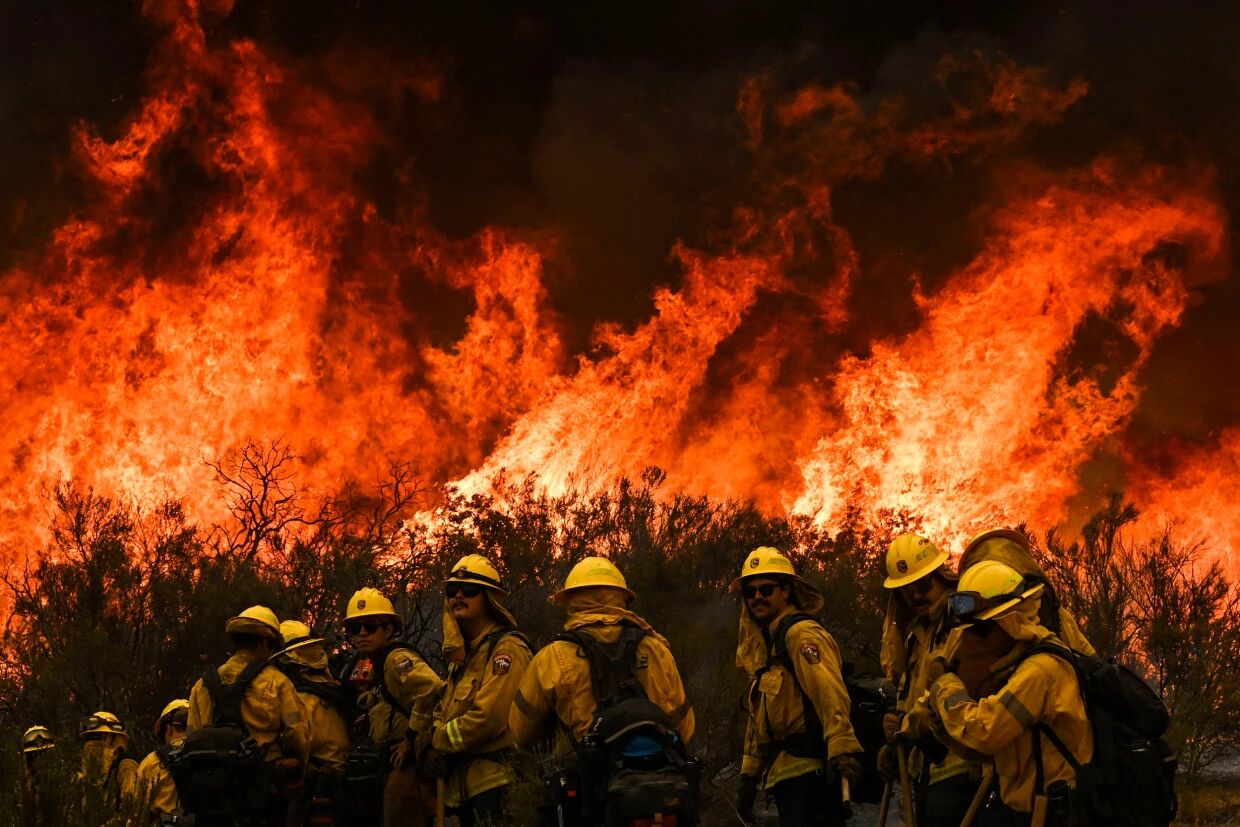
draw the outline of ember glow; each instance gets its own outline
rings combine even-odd
[[[392,458],[405,459],[426,482],[485,492],[496,474],[534,475],[549,492],[602,484],[653,465],[667,470],[670,486],[807,514],[825,526],[838,525],[851,505],[870,515],[895,510],[919,515],[933,535],[957,538],[994,520],[1058,525],[1081,488],[1080,468],[1117,441],[1143,396],[1141,371],[1163,335],[1180,324],[1197,287],[1228,272],[1227,218],[1207,171],[1166,168],[1115,152],[1054,172],[1008,162],[985,210],[974,218],[978,252],[930,290],[906,273],[918,319],[906,332],[871,334],[853,299],[868,270],[834,205],[839,186],[882,178],[889,166],[970,164],[1060,121],[1088,93],[1086,79],[1060,83],[998,54],[944,54],[936,77],[951,105],[917,115],[900,96],[865,97],[847,86],[805,85],[783,90],[773,76],[756,75],[736,89],[736,123],[744,132],[752,180],[711,245],[675,245],[680,282],[656,290],[651,315],[636,325],[598,323],[584,352],[575,352],[548,295],[559,244],[553,232],[493,226],[463,240],[446,238],[431,223],[413,157],[390,184],[397,207],[381,209],[356,184],[377,153],[394,151],[369,86],[363,93],[348,68],[284,62],[253,40],[206,38],[195,4],[148,3],[147,17],[165,33],[148,74],[149,91],[116,137],[81,125],[73,163],[92,189],[89,205],[58,229],[49,244],[0,277],[0,340],[5,348],[0,530],[11,553],[36,537],[42,490],[68,477],[145,502],[169,493],[185,497],[195,516],[212,520],[221,507],[203,459],[224,455],[249,439],[288,439],[305,457],[301,482],[321,493],[376,480]],[[1239,441],[1232,430],[1215,452],[1197,448],[1156,471],[1139,457],[1124,457],[1134,496],[1154,521],[1187,514],[1207,500],[1215,517],[1187,525],[1225,539],[1214,550],[1226,556],[1240,533],[1234,518]],[[392,88],[430,110],[444,104],[444,85],[432,64],[385,65]],[[443,293],[468,297],[459,325],[444,324]],[[1115,346],[1097,355],[1091,335]]]

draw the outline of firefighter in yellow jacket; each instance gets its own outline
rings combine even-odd
[[[533,656],[526,640],[519,632],[516,620],[502,603],[507,594],[496,568],[481,555],[467,555],[456,564],[444,584],[443,653],[449,665],[447,683],[433,715],[433,727],[415,736],[418,765],[424,776],[445,778],[445,805],[459,816],[463,827],[480,824],[510,824],[505,812],[507,786],[515,781],[511,763],[512,744],[508,729],[508,716],[520,682]]]
[[[936,679],[927,695],[939,735],[948,743],[993,758],[1001,803],[1024,818],[1047,805],[1037,802],[1057,781],[1075,787],[1075,775],[1070,764],[1047,737],[1035,738],[1035,725],[1043,725],[1053,731],[1081,764],[1090,761],[1093,751],[1092,733],[1073,666],[1052,654],[1026,654],[1036,644],[1065,644],[1038,621],[1039,600],[1045,587],[1005,564],[990,560],[974,564],[961,575],[956,594],[948,601],[952,615],[963,625],[960,643],[947,651],[949,665],[961,658],[961,649],[988,654],[991,662],[985,693],[970,692],[960,675],[949,672]],[[1034,759],[1035,740],[1041,740],[1040,761]]]
[[[815,619],[795,616],[816,614],[824,607],[821,595],[796,574],[791,562],[775,548],[759,547],[748,556],[732,588],[740,590],[743,599],[736,662],[752,679],[746,701],[749,718],[745,739],[738,810],[750,820],[759,786],[775,797],[781,826],[841,824],[849,817],[842,800],[841,778],[858,781],[863,771],[858,757],[863,751],[850,722],[850,703],[843,677],[841,657],[835,640]],[[789,674],[777,645],[781,635],[793,672]]]
[[[53,735],[46,726],[36,725],[28,728],[23,734],[21,740],[21,749],[23,760],[23,781],[22,786],[24,819],[28,822],[40,823],[40,819],[46,820],[42,812],[43,802],[41,798],[39,772],[43,757],[56,747]]]
[[[392,767],[383,784],[383,824],[418,825],[428,824],[433,808],[433,795],[410,762],[402,761],[403,745],[409,733],[417,734],[430,727],[432,713],[444,683],[415,651],[398,638],[402,620],[391,601],[373,588],[361,588],[350,597],[343,626],[359,656],[347,671],[345,682],[356,696],[358,707],[366,711],[368,738],[373,745],[391,756]]]
[[[321,818],[329,824],[345,769],[350,743],[348,723],[343,715],[346,705],[342,688],[331,672],[322,637],[314,637],[306,624],[292,619],[279,624],[284,646],[273,658],[276,665],[291,681],[304,707],[309,733],[309,756],[304,788],[299,802],[294,805],[296,823],[314,823],[312,819]]]
[[[180,814],[180,805],[178,793],[168,765],[170,752],[182,746],[187,732],[189,704],[188,699],[177,699],[168,703],[162,711],[155,725],[155,733],[159,746],[140,762],[137,769],[137,782],[142,812],[149,814],[151,824],[156,824],[161,816]]]
[[[603,557],[587,557],[578,562],[568,574],[563,588],[551,598],[566,610],[565,632],[591,636],[603,644],[615,644],[629,628],[643,633],[635,647],[633,675],[647,699],[663,712],[682,744],[687,745],[695,732],[695,718],[667,640],[628,607],[636,597],[615,565]],[[508,719],[513,741],[517,747],[529,748],[550,734],[554,740],[554,755],[566,764],[573,764],[577,750],[592,725],[598,705],[593,689],[588,656],[579,644],[566,640],[555,640],[538,651],[524,675]],[[591,790],[597,779],[582,779]]]
[[[112,712],[100,711],[81,719],[79,731],[83,745],[79,777],[86,783],[86,805],[88,809],[112,814],[117,813],[135,799],[137,792],[137,762],[123,755],[130,740],[125,725]]]
[[[278,618],[268,607],[254,605],[227,621],[225,631],[234,654],[214,671],[222,687],[230,685],[249,675],[253,677],[240,702],[240,717],[247,733],[258,745],[279,782],[285,786],[298,784],[308,759],[309,731],[303,706],[290,680],[269,662],[271,656],[282,644]],[[201,677],[193,686],[189,696],[188,734],[216,724],[211,692]],[[278,795],[271,800],[267,816],[271,821],[282,820],[288,803]]]
[[[897,688],[896,712],[883,722],[889,739],[897,739],[902,718],[929,689],[931,665],[947,642],[950,629],[948,599],[954,592],[958,578],[948,561],[949,555],[924,537],[905,533],[891,542],[886,559],[888,575],[883,586],[891,592],[882,638],[881,661],[886,679]],[[918,748],[911,751],[910,770],[920,789],[918,823],[922,827],[954,827],[961,822],[975,794],[982,767],[938,746],[930,760]],[[894,745],[880,752],[879,767],[890,781],[896,776]],[[916,740],[905,727],[902,734]],[[929,744],[937,746],[931,737]]]

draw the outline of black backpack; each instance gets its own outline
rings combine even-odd
[[[1162,737],[1169,725],[1169,713],[1159,697],[1138,675],[1120,664],[1079,653],[1060,645],[1046,643],[1034,645],[1022,656],[1021,661],[1037,654],[1049,654],[1071,664],[1076,675],[1094,739],[1094,756],[1088,764],[1082,764],[1049,726],[1039,722],[1032,729],[1036,790],[1045,794],[1041,739],[1044,735],[1075,771],[1078,785],[1072,797],[1072,824],[1121,825],[1128,827],[1165,827],[1173,821],[1179,808],[1174,785],[1177,763],[1174,752]]]
[[[883,678],[853,674],[852,665],[845,662],[842,675],[850,700],[850,722],[865,755],[860,759],[863,769],[862,779],[851,788],[851,799],[858,802],[879,803],[882,798],[885,782],[877,770],[877,754],[886,742],[882,724],[883,716],[894,709],[895,700]],[[816,709],[798,679],[786,640],[788,632],[796,623],[818,620],[807,613],[795,613],[784,620],[772,635],[772,647],[776,657],[793,680],[802,696],[806,730],[771,746],[797,757],[823,758],[825,754],[823,726]]]
[[[273,797],[273,778],[260,747],[249,734],[241,717],[241,704],[252,682],[269,663],[260,660],[248,665],[233,683],[224,686],[217,669],[209,668],[201,679],[212,700],[213,720],[211,725],[188,733],[181,747],[168,755],[168,762],[184,812],[195,815],[197,826],[242,824],[261,815]]]
[[[583,789],[581,823],[614,826],[657,823],[685,827],[698,823],[698,773],[696,763],[686,757],[685,749],[668,714],[650,700],[636,677],[637,649],[646,631],[625,625],[617,641],[607,644],[585,631],[571,631],[557,635],[555,639],[579,645],[589,663],[592,690],[597,703],[590,729],[577,746]],[[658,748],[641,755],[625,755],[640,737]]]

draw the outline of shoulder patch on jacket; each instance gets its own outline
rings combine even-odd
[[[512,657],[505,653],[501,653],[494,656],[492,663],[492,670],[494,675],[501,675],[505,674],[510,670],[512,663]]]
[[[401,676],[408,675],[414,668],[414,663],[412,658],[406,657],[397,661],[395,665],[396,670]]]
[[[808,641],[802,643],[799,649],[800,654],[811,664],[818,664],[821,659],[819,648],[817,644]]]

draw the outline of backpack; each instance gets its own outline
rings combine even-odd
[[[852,801],[878,804],[882,798],[885,782],[877,768],[877,754],[886,743],[882,722],[884,715],[894,709],[895,699],[882,678],[854,674],[851,663],[844,663],[842,676],[850,699],[850,722],[864,753],[861,763],[863,768],[862,778],[850,791]],[[772,745],[794,756],[822,758],[825,752],[823,727],[816,708],[797,677],[792,658],[787,646],[787,633],[796,624],[803,621],[819,622],[813,616],[805,613],[795,613],[784,620],[772,635],[772,646],[775,656],[793,680],[802,697],[806,727],[805,731]]]
[[[201,679],[212,701],[213,721],[211,725],[188,733],[181,747],[168,755],[169,766],[184,811],[195,816],[197,825],[233,824],[258,815],[268,806],[273,794],[273,779],[260,747],[248,732],[241,716],[241,704],[252,682],[269,664],[265,661],[256,661],[246,667],[232,684],[224,685],[216,668],[209,668]]]
[[[689,827],[697,823],[698,774],[696,764],[685,756],[685,749],[668,714],[651,701],[636,676],[637,647],[647,633],[642,629],[625,625],[617,641],[607,644],[585,631],[568,631],[553,638],[578,645],[588,659],[592,690],[597,703],[590,729],[577,746],[583,790],[582,823],[615,826],[661,824],[670,827]]]
[[[1042,722],[1032,729],[1036,790],[1045,795],[1041,742],[1044,735],[1077,774],[1072,816],[1073,822],[1094,825],[1122,824],[1131,827],[1167,827],[1175,817],[1179,806],[1174,787],[1177,762],[1173,751],[1162,737],[1169,725],[1169,713],[1159,697],[1138,675],[1120,664],[1081,654],[1058,644],[1035,644],[1021,658],[1021,662],[1036,654],[1049,654],[1071,664],[1076,675],[1094,739],[1093,759],[1082,765],[1053,730]]]

